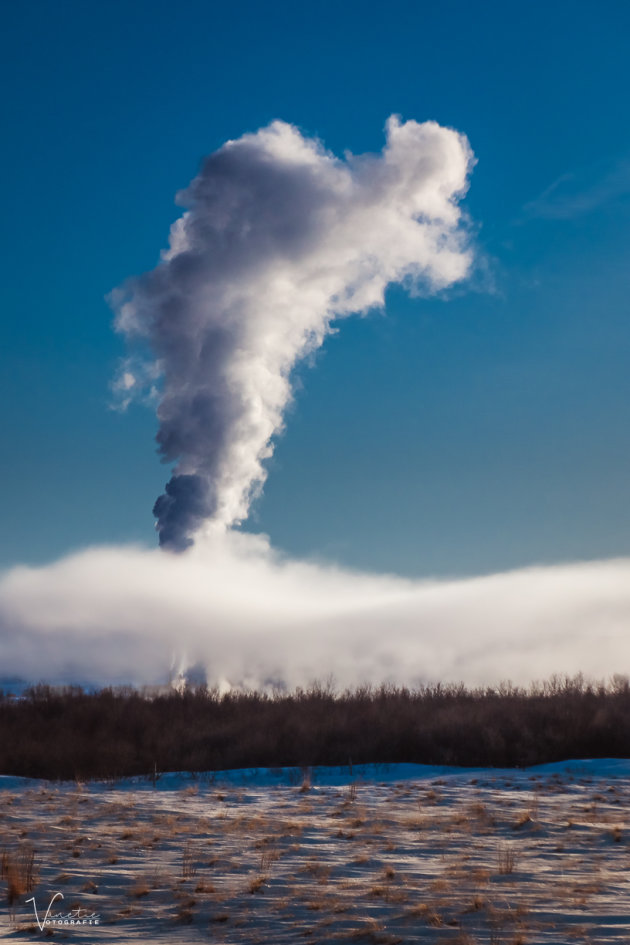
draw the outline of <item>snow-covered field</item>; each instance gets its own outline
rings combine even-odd
[[[285,769],[232,772],[210,776],[164,775],[155,782],[132,779],[114,784],[53,784],[16,778],[0,778],[0,802],[3,906],[0,927],[0,941],[41,939],[48,934],[67,941],[133,943],[157,942],[288,943],[506,943],[630,943],[630,761],[585,761],[515,771],[444,769],[407,765],[305,770]],[[55,895],[48,919],[72,913],[76,924],[49,924],[40,932],[45,913]],[[34,887],[23,889],[28,860],[34,850]],[[10,909],[5,893],[10,884],[23,886]]]

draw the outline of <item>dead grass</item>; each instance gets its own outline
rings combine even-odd
[[[263,850],[260,859],[260,870],[264,873],[268,871],[274,862],[276,862],[280,857],[280,853],[276,846],[270,846]]]
[[[174,919],[177,924],[183,924],[187,925],[193,923],[193,909],[196,904],[196,900],[192,897],[186,896],[179,904]]]
[[[497,866],[499,875],[509,875],[513,873],[516,865],[516,851],[513,845],[508,842],[499,844],[497,848]]]
[[[254,894],[259,892],[263,890],[268,881],[268,875],[260,875],[250,880],[247,889],[250,894]]]
[[[436,911],[435,907],[427,903],[421,903],[406,910],[405,915],[409,918],[422,918],[427,924],[433,928],[441,928],[444,924],[444,919],[442,915]]]
[[[23,844],[14,849],[3,851],[0,857],[0,880],[6,881],[6,898],[11,915],[15,907],[25,894],[32,891],[35,884],[36,874],[35,855],[34,848],[29,844]]]
[[[205,880],[200,880],[196,885],[194,891],[197,895],[213,895],[216,891],[215,886],[211,883]]]
[[[190,925],[225,943],[219,925],[230,925],[229,945],[289,941],[283,937],[292,927],[296,944],[303,940],[339,945],[342,940],[477,944],[539,942],[536,909],[565,916],[555,933],[559,941],[600,941],[588,915],[606,915],[606,910],[630,910],[630,892],[620,883],[629,861],[623,810],[630,802],[630,786],[597,792],[604,801],[555,780],[549,793],[544,783],[533,797],[544,811],[543,822],[533,815],[534,806],[515,778],[515,793],[488,783],[474,786],[445,784],[428,788],[388,786],[316,790],[303,795],[297,782],[286,790],[231,791],[221,819],[214,794],[200,785],[198,795],[139,793],[133,804],[113,804],[85,791],[79,815],[74,814],[76,798],[56,794],[54,822],[71,815],[77,823],[49,837],[42,821],[41,794],[30,820],[26,798],[12,805],[4,824],[6,849],[17,849],[25,829],[47,869],[46,886],[59,883],[67,899],[83,905],[93,896],[111,921],[141,914],[147,922],[159,916],[182,926]],[[598,804],[598,821],[591,825],[582,816],[582,807]],[[121,828],[115,810],[133,811],[133,821]],[[569,835],[564,827],[570,814],[579,820]],[[561,869],[567,874],[564,883],[551,881]],[[119,835],[128,831],[134,839],[122,841]]]
[[[198,870],[197,857],[197,852],[195,847],[189,840],[184,846],[182,852],[182,878],[186,880],[196,876]]]

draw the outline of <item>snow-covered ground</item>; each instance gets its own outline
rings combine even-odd
[[[151,942],[293,943],[396,942],[506,943],[630,943],[630,761],[609,759],[547,765],[523,770],[460,769],[407,765],[304,769],[257,769],[196,775],[185,773],[162,774],[156,779],[129,779],[111,784],[56,784],[9,777],[0,778],[1,853],[5,852],[3,888],[19,873],[20,855],[35,850],[35,888],[21,891],[11,910],[4,904],[0,925],[0,941],[39,939],[45,935],[84,942],[146,943]],[[38,927],[54,895],[49,917],[72,914],[76,922]]]

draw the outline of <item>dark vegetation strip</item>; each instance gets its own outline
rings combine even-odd
[[[89,694],[76,687],[54,688],[39,684],[19,699],[0,693],[0,773],[54,779],[110,778],[170,770],[207,771],[254,766],[301,766],[407,762],[504,767],[523,766],[571,758],[630,756],[630,687],[626,678],[616,678],[608,684],[592,684],[579,677],[548,681],[525,689],[508,686],[470,690],[461,685],[429,686],[412,690],[387,686],[335,693],[331,687],[316,686],[288,693],[233,692],[225,695],[203,688],[190,687],[181,692],[122,689],[106,689]]]

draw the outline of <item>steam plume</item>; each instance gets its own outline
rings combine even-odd
[[[472,262],[458,200],[465,191],[473,157],[465,136],[434,123],[401,122],[395,115],[386,122],[386,144],[381,154],[338,158],[288,124],[279,121],[225,145],[205,160],[199,174],[177,200],[188,209],[171,229],[170,245],[155,270],[132,280],[112,295],[118,329],[128,337],[148,343],[162,378],[157,439],[163,460],[176,463],[172,477],[154,507],[161,545],[177,550],[187,547],[205,522],[227,527],[242,521],[265,480],[264,461],[272,454],[272,438],[282,427],[284,411],[291,397],[291,371],[297,362],[322,344],[332,320],[382,305],[387,284],[403,281],[407,286],[435,292],[465,277]],[[126,363],[123,387],[126,396],[140,387]]]
[[[495,685],[505,678],[523,684],[558,673],[573,675],[582,669],[597,679],[630,668],[630,559],[566,564],[458,580],[409,580],[392,576],[361,573],[280,556],[263,536],[230,531],[199,539],[186,556],[165,555],[157,549],[118,547],[86,549],[42,567],[17,567],[0,574],[0,672],[28,679],[101,684],[157,682],[195,667],[210,684],[263,688],[270,685],[303,686],[334,674],[338,686],[388,682],[412,686],[422,682],[458,682]]]

